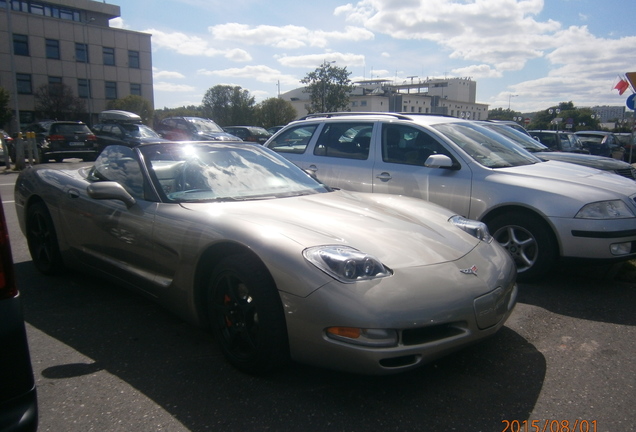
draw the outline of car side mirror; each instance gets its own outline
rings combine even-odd
[[[424,165],[430,168],[449,168],[453,167],[453,162],[449,156],[441,154],[433,154],[427,158]]]
[[[129,208],[136,204],[136,201],[134,197],[128,193],[124,187],[118,183],[113,181],[101,181],[90,184],[87,188],[87,192],[88,196],[94,199],[112,199],[121,201]]]

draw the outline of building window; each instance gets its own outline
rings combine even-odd
[[[60,47],[59,40],[50,39],[46,39],[46,57],[49,59],[60,59]]]
[[[81,98],[89,98],[91,97],[90,84],[90,80],[84,79],[78,79],[78,96]]]
[[[138,69],[140,68],[140,55],[138,51],[128,51],[128,64],[129,68],[133,68]]]
[[[88,48],[87,44],[79,43],[75,43],[75,53],[76,61],[78,62],[89,63]]]
[[[62,77],[53,76],[49,76],[48,78],[49,90],[49,95],[52,96],[61,96],[63,92],[62,81]]]
[[[19,94],[32,94],[32,78],[30,74],[25,74],[17,73],[16,76],[17,90]]]
[[[135,83],[131,83],[130,86],[130,94],[133,95],[141,96],[141,84]]]
[[[107,47],[103,47],[103,61],[104,65],[108,65],[115,66],[115,52],[114,48]]]
[[[112,81],[106,81],[105,84],[105,98],[108,99],[112,100],[113,99],[117,99],[117,83]]]
[[[366,100],[362,100],[361,102],[360,100],[360,105],[363,106],[367,106],[367,102]]]
[[[14,34],[13,37],[13,41],[14,55],[29,56],[29,52],[28,35]]]

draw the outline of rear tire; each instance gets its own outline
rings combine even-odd
[[[508,251],[516,264],[519,280],[530,280],[539,278],[548,273],[555,263],[558,255],[557,245],[549,228],[546,223],[536,216],[520,212],[513,212],[497,216],[487,223],[489,230],[497,242]]]
[[[213,332],[227,360],[236,368],[249,374],[260,374],[268,372],[286,363],[289,358],[288,340],[283,308],[278,291],[266,268],[255,258],[246,254],[227,257],[220,262],[212,273],[208,287],[208,314]]]
[[[28,207],[26,221],[27,241],[30,253],[34,264],[41,273],[48,275],[59,274],[64,267],[57,236],[53,222],[47,207],[43,202],[35,202]]]

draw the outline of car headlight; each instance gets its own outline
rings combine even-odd
[[[606,201],[590,203],[582,207],[576,215],[575,218],[588,219],[610,219],[633,218],[634,214],[628,206],[621,200],[614,200],[610,201]]]
[[[470,219],[457,215],[450,218],[449,222],[454,225],[478,239],[487,243],[490,243],[493,239],[488,230],[487,226],[482,222]]]
[[[320,246],[309,248],[303,251],[304,257],[315,266],[337,280],[344,283],[353,283],[359,281],[385,277],[391,275],[391,271],[382,264],[378,259],[374,257],[347,246]]]

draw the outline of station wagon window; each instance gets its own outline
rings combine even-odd
[[[393,163],[424,166],[428,157],[434,154],[443,154],[452,158],[448,152],[434,137],[422,130],[404,125],[385,124],[382,128],[382,153],[383,161],[389,163]]]
[[[340,158],[366,160],[369,155],[370,144],[373,125],[367,122],[336,122],[326,124],[321,132],[314,150],[314,155]]]
[[[91,175],[93,179],[104,181],[114,181],[120,184],[135,198],[144,199],[144,178],[138,161],[132,149],[124,146],[114,145],[105,148],[97,159],[91,171]]]
[[[312,124],[291,128],[284,131],[268,144],[268,147],[273,150],[280,153],[286,153],[303,154],[314,133],[317,128],[318,124]]]

